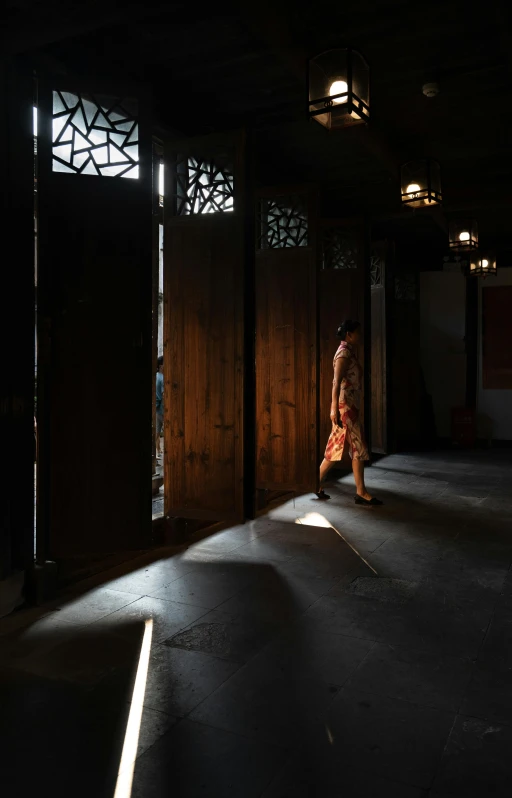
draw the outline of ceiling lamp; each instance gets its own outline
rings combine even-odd
[[[478,229],[476,221],[470,218],[468,219],[454,219],[449,222],[449,245],[450,249],[459,252],[469,252],[478,249]]]
[[[438,162],[429,158],[407,162],[401,169],[401,190],[402,204],[413,209],[442,204],[440,169]]]
[[[309,116],[328,129],[334,129],[367,122],[370,116],[369,99],[369,68],[363,57],[357,51],[349,49],[335,49],[327,51],[310,60],[309,65]]]
[[[465,272],[469,276],[481,277],[485,278],[490,275],[496,276],[497,272],[496,257],[494,253],[488,252],[473,252],[469,260],[469,269]]]

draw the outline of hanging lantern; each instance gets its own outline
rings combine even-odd
[[[490,275],[496,276],[497,272],[496,257],[494,253],[488,252],[473,252],[469,259],[469,268],[466,272],[467,276],[483,277],[484,279]]]
[[[442,200],[440,169],[438,162],[428,158],[405,163],[401,169],[401,187],[402,205],[413,208],[419,208],[441,204]]]
[[[468,219],[455,219],[450,221],[449,226],[449,245],[450,249],[459,252],[469,252],[478,249],[478,228],[475,219],[470,218]]]
[[[323,53],[309,61],[309,116],[328,129],[333,129],[367,122],[370,116],[369,101],[369,68],[363,57],[357,51],[350,49],[334,49]]]

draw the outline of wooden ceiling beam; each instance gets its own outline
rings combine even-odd
[[[23,9],[23,13],[13,14],[3,27],[0,43],[3,56],[14,56],[70,38],[82,35],[114,25],[124,25],[153,15],[163,11],[167,14],[172,11],[173,6],[162,2],[146,5],[133,2],[116,3],[115,0],[95,0],[91,2],[82,1],[70,3],[54,0],[50,8],[48,4],[35,5],[31,8]]]

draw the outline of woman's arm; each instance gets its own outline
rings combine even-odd
[[[330,417],[333,424],[340,426],[339,401],[340,392],[341,388],[341,384],[345,376],[348,366],[348,358],[340,357],[335,361],[331,408]]]

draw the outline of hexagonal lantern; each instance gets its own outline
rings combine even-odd
[[[462,252],[469,252],[478,249],[478,228],[476,220],[471,218],[462,219],[458,218],[450,220],[449,225],[449,246],[451,250]]]
[[[428,158],[408,162],[401,167],[401,196],[403,205],[412,208],[419,208],[442,204],[442,198],[440,170],[438,161]]]
[[[309,116],[328,129],[334,129],[368,122],[370,117],[369,96],[369,67],[361,54],[350,48],[329,50],[310,60],[309,65]]]
[[[488,275],[495,276],[497,273],[496,257],[494,252],[473,252],[470,257],[469,262],[469,267],[466,271],[467,276],[483,277],[485,279]]]

